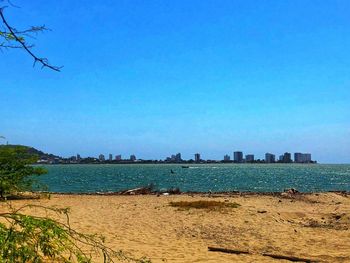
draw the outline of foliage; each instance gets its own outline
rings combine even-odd
[[[22,152],[26,153],[27,156],[31,157],[35,157],[36,160],[33,161],[35,161],[38,159],[51,159],[60,158],[59,156],[52,154],[44,153],[44,152],[29,146],[21,145],[14,145],[10,144],[2,145],[0,143],[0,152],[5,149],[13,149],[16,151],[17,149],[21,149]]]
[[[28,55],[34,59],[34,65],[37,63],[41,65],[42,68],[48,68],[55,71],[60,71],[61,67],[54,66],[49,63],[48,59],[39,57],[32,51],[34,44],[28,43],[28,39],[34,40],[38,33],[50,30],[44,26],[32,26],[22,30],[18,30],[10,24],[4,14],[4,10],[8,7],[14,7],[10,0],[0,0],[0,51],[3,49],[21,49],[27,52]]]
[[[191,209],[189,208],[201,209],[216,210],[224,208],[236,208],[240,206],[240,204],[234,202],[234,203],[215,201],[200,200],[198,201],[182,201],[170,202],[170,206],[175,207],[177,207],[181,209]]]
[[[70,227],[68,209],[49,208],[41,206],[25,205],[16,210],[10,206],[10,212],[0,213],[0,228],[0,262],[16,263],[19,262],[33,262],[37,263],[46,262],[92,262],[92,255],[103,255],[104,262],[116,262],[113,260],[144,263],[151,262],[144,258],[137,260],[127,256],[122,251],[115,251],[107,247],[103,244],[104,238],[96,235],[88,235],[77,232]],[[57,215],[62,215],[66,218],[64,223],[46,216],[42,217],[30,215],[23,213],[27,208],[31,209],[35,208],[47,213],[54,213]]]
[[[15,194],[18,192],[31,190],[35,181],[35,177],[46,173],[44,169],[40,167],[30,166],[35,161],[37,157],[28,153],[25,149],[21,147],[11,148],[6,148],[2,147],[0,151],[0,197],[5,199],[8,195]]]
[[[103,255],[104,262],[114,262],[114,259],[143,263],[150,262],[149,260],[144,258],[136,260],[123,254],[121,251],[115,251],[107,247],[103,243],[104,240],[102,236],[82,234],[72,229],[69,223],[69,213],[68,209],[63,209],[33,205],[24,205],[18,209],[14,209],[9,205],[9,211],[0,213],[0,263],[5,262],[9,263],[26,262],[33,262],[37,263],[46,262],[92,262],[92,255],[98,253]],[[0,147],[0,191],[1,197],[5,197],[16,192],[31,189],[33,182],[33,175],[39,175],[47,172],[39,167],[35,167],[30,165],[36,160],[36,156],[28,152],[28,147]],[[45,215],[44,217],[31,215],[34,209],[36,214],[42,210]],[[64,216],[65,221],[59,220],[55,220],[53,216]],[[29,214],[25,213],[29,210]]]

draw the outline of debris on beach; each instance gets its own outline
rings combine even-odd
[[[208,247],[208,250],[214,252],[220,252],[232,254],[250,254],[250,252],[249,251],[233,249],[229,249],[216,247]]]
[[[166,193],[173,194],[181,194],[181,193],[180,189],[176,187],[177,188],[171,188],[166,190]]]
[[[281,197],[286,197],[284,198],[292,199],[291,202],[293,202],[293,199],[298,199],[302,198],[302,193],[300,193],[297,189],[293,188],[288,188],[290,189],[285,189],[281,194],[280,193]]]
[[[162,191],[154,190],[154,186],[152,184],[150,185],[145,187],[141,187],[132,189],[125,190],[120,192],[118,192],[118,194],[123,195],[142,195],[157,194],[158,196],[161,195],[168,195],[181,194],[181,192],[179,188],[173,188],[165,189]]]
[[[128,190],[123,191],[118,194],[125,195],[138,195],[151,194],[152,192],[152,188],[149,186],[145,187],[141,187]]]
[[[303,258],[294,256],[290,256],[277,254],[265,253],[258,253],[262,256],[269,257],[276,259],[281,259],[296,262],[305,262],[309,263],[314,262],[319,262],[316,260],[307,258]],[[231,249],[216,247],[208,247],[208,250],[212,252],[219,252],[233,254],[255,254],[247,250],[243,250]]]
[[[336,213],[332,213],[322,217],[321,219],[313,218],[307,218],[300,222],[301,225],[305,227],[316,228],[324,228],[338,230],[349,230],[349,228],[350,216],[345,213],[335,214]]]
[[[293,188],[289,188],[291,189],[286,189],[285,188],[284,193],[292,195],[299,194],[300,193],[297,189]]]

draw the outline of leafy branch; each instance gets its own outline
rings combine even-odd
[[[27,153],[26,150],[20,147],[12,148],[6,147],[2,147],[0,151],[0,199],[5,199],[10,196],[19,192],[25,191],[32,190],[34,185],[37,187],[41,186],[36,182],[35,177],[39,176],[46,173],[46,172],[43,168],[39,167],[29,166],[36,161],[36,156]]]
[[[35,262],[40,263],[49,261],[68,262],[92,262],[92,255],[98,255],[103,256],[103,262],[108,263],[116,262],[115,260],[122,261],[144,263],[151,262],[146,258],[136,259],[127,256],[121,251],[116,251],[104,245],[104,237],[96,235],[89,235],[78,232],[71,228],[69,221],[69,209],[54,208],[37,205],[25,205],[17,209],[10,206],[10,211],[6,212],[0,213],[0,222],[6,223],[0,223],[0,261],[5,260],[10,263],[21,262]],[[59,216],[62,215],[66,218],[63,223],[48,216],[43,217],[24,214],[26,208],[31,209],[35,208],[41,210],[46,213],[53,213]]]

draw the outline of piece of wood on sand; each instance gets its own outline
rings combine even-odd
[[[288,260],[294,262],[303,262],[310,263],[319,262],[317,261],[312,259],[300,258],[302,257],[288,256],[275,254],[265,253],[260,254],[260,255],[269,257],[277,259],[281,259]],[[253,254],[248,251],[243,250],[231,249],[216,247],[208,247],[208,249],[209,251],[226,253],[233,254]]]
[[[220,252],[234,254],[250,254],[250,252],[248,251],[238,250],[222,248],[214,247],[208,247],[208,250],[211,251],[216,252]]]
[[[308,262],[306,263],[318,262],[318,261],[310,259],[302,258],[293,256],[289,256],[273,254],[268,253],[264,253],[261,255],[271,257],[277,259],[283,259],[295,262]]]

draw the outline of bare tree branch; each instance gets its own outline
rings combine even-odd
[[[5,27],[5,30],[0,30],[0,36],[7,42],[0,42],[0,48],[21,48],[25,50],[34,60],[33,67],[38,63],[41,64],[41,67],[44,68],[46,67],[55,71],[60,71],[62,67],[54,66],[49,63],[48,59],[44,58],[40,58],[37,56],[30,50],[34,45],[30,45],[25,42],[25,37],[29,37],[34,38],[32,34],[36,34],[40,32],[48,30],[45,26],[33,26],[28,29],[20,31],[17,30],[8,23],[5,17],[3,12],[5,7],[0,7],[0,17]],[[14,40],[18,45],[11,44]]]
[[[22,46],[8,45],[4,43],[0,43],[0,48],[11,49],[22,49]]]

